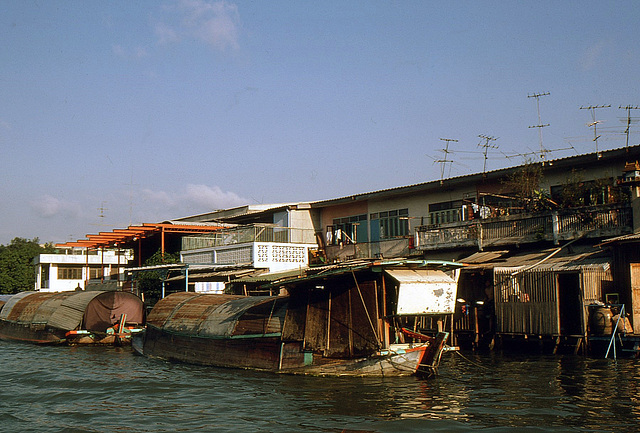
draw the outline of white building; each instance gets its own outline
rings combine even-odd
[[[279,272],[309,266],[310,252],[318,249],[309,205],[304,203],[274,205],[246,206],[181,219],[185,221],[220,221],[234,225],[212,233],[183,237],[182,241],[181,262],[189,264],[249,265],[257,269],[266,269],[270,272]]]
[[[123,280],[123,272],[128,263],[132,258],[131,250],[90,250],[86,248],[69,248],[58,254],[41,254],[34,258],[35,272],[35,290],[53,292],[75,290],[79,287],[84,290],[89,280],[100,281],[106,280],[119,282]]]

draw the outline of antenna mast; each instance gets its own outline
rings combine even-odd
[[[640,107],[636,106],[626,105],[628,106],[619,106],[619,109],[623,109],[627,110],[627,118],[626,120],[627,126],[625,130],[626,138],[626,142],[625,149],[628,149],[629,144],[630,126],[631,122],[631,118],[630,114],[631,110],[635,110],[640,109]]]
[[[490,148],[495,149],[499,148],[497,147],[499,146],[490,144],[491,141],[495,141],[498,139],[495,137],[481,134],[477,136],[482,139],[485,143],[483,145],[482,140],[478,145],[479,147],[483,147],[484,148],[483,153],[484,156],[483,175],[486,173],[487,155]]]
[[[597,124],[602,122],[596,120],[595,111],[597,109],[603,108],[607,108],[611,107],[610,103],[609,105],[598,105],[586,106],[581,106],[580,109],[586,109],[591,111],[592,118],[592,122],[586,125],[589,127],[593,126],[594,132],[594,138],[596,154],[598,154],[598,141],[597,141],[600,136],[597,135]]]
[[[538,119],[538,125],[529,126],[529,128],[538,128],[539,138],[540,153],[540,157],[544,162],[545,154],[549,151],[543,147],[542,134],[542,128],[551,125],[549,124],[542,124],[540,112],[540,108],[539,101],[540,97],[550,95],[549,91],[544,93],[535,93],[526,97],[530,98],[534,98],[536,99]]]
[[[441,167],[441,177],[440,181],[441,185],[443,183],[445,168],[447,163],[451,164],[453,161],[448,159],[448,156],[450,152],[449,149],[449,144],[452,142],[458,142],[458,140],[456,139],[440,138],[440,140],[445,142],[446,143],[445,147],[442,151],[444,155],[443,159],[435,161],[442,164]]]

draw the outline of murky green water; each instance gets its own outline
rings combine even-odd
[[[379,432],[531,431],[535,432],[640,431],[640,360],[596,360],[579,357],[529,356],[464,353],[468,360],[454,353],[444,354],[439,378],[424,380],[413,378],[374,379],[348,378],[340,379],[303,377],[167,363],[134,355],[128,348],[90,348],[46,347],[0,342],[0,432],[340,432],[346,429]]]

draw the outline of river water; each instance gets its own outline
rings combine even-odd
[[[461,432],[472,431],[587,432],[640,431],[640,360],[597,360],[574,356],[501,355],[494,353],[448,353],[443,356],[439,377],[429,379],[408,378],[326,378],[302,377],[171,363],[134,355],[129,348],[66,347],[36,346],[0,341],[0,432],[339,432],[345,431],[388,432]]]

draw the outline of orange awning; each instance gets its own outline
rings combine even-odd
[[[159,233],[202,234],[217,231],[223,226],[197,225],[162,223],[144,223],[141,225],[134,225],[124,229],[115,229],[110,232],[100,232],[97,234],[88,234],[85,239],[58,244],[57,247],[111,248],[117,247],[136,240],[152,236]]]

